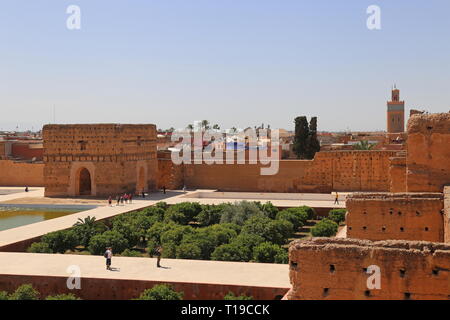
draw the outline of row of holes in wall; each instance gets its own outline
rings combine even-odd
[[[385,232],[387,229],[384,225],[381,229],[381,231]],[[362,228],[365,232],[366,230],[367,232],[368,228],[367,226],[363,226]],[[404,232],[405,230],[405,228],[404,227],[400,227],[400,232]],[[424,231],[429,231],[429,227],[424,227]],[[348,230],[352,230],[352,227],[350,226],[348,226]]]

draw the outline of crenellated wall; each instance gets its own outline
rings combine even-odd
[[[305,299],[312,299],[316,300],[329,299],[335,300],[344,299],[358,299],[362,300],[385,299],[407,300],[412,299],[450,299],[450,245],[441,243],[405,241],[394,240],[373,242],[368,240],[325,238],[317,238],[307,241],[296,241],[292,242],[289,249],[291,289],[286,296],[288,300]],[[380,283],[379,290],[368,286],[368,279],[373,273],[366,272],[372,270],[373,266],[379,267]],[[369,280],[369,285],[376,283]]]
[[[421,240],[435,242],[443,242],[445,236],[443,204],[443,195],[440,193],[355,193],[347,197],[346,206],[348,211],[346,220],[347,228],[347,237],[352,238],[374,240],[398,239],[409,240]]]
[[[47,125],[43,127],[44,150],[44,162],[45,196],[77,196],[82,194],[80,184],[86,190],[86,185],[91,186],[88,195],[97,196],[114,196],[120,193],[136,191],[141,192],[143,188],[147,191],[156,188],[157,179],[156,138],[156,125],[92,124],[94,125]]]
[[[407,160],[407,192],[442,192],[445,185],[450,185],[450,113],[439,113],[437,114],[416,114],[411,117],[408,123]]]
[[[318,152],[313,160],[279,160],[279,172],[275,175],[260,175],[261,164],[215,164],[211,165],[203,164],[184,164],[184,180],[188,188],[216,189],[227,191],[296,192],[318,192],[327,193],[333,191],[390,191],[389,166],[389,158],[395,155],[396,151],[330,151],[330,152]]]

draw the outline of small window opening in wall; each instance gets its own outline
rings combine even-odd
[[[365,226],[363,226],[363,230],[366,230],[368,228]]]
[[[324,288],[323,291],[323,295],[326,296],[329,294],[329,288]]]
[[[370,290],[366,290],[364,293],[366,297],[370,297],[371,295],[371,294]]]
[[[290,269],[297,270],[298,270],[298,263],[296,262],[291,261],[290,264]]]
[[[425,231],[429,231],[429,228],[427,227],[424,228]]]
[[[410,299],[411,297],[411,293],[407,292],[404,293],[404,298],[406,299]]]
[[[393,212],[393,211],[392,208],[389,212],[392,216]]]
[[[384,225],[382,228],[383,233],[384,232],[386,231],[386,227]]]
[[[404,232],[404,228],[402,227],[400,227],[400,231],[403,232]]]
[[[439,274],[439,270],[436,268],[432,270],[432,274],[435,276],[438,276]]]
[[[402,212],[400,211],[399,210],[398,215],[402,215]]]
[[[406,270],[404,269],[400,269],[399,272],[400,277],[404,278],[406,274]]]
[[[367,273],[367,268],[363,268],[363,272],[366,273]]]
[[[429,130],[432,130],[434,128],[431,126],[427,126],[428,131]]]
[[[331,264],[330,267],[330,272],[333,273],[334,273],[336,269],[335,270],[335,265]]]
[[[362,213],[365,215],[368,213],[365,211]]]
[[[350,226],[348,226],[348,230],[352,230],[352,227]]]
[[[420,212],[418,211],[416,211],[416,216],[420,216]]]

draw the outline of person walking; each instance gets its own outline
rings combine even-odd
[[[108,201],[109,206],[111,207],[112,205],[112,198],[113,197],[109,196]]]
[[[163,186],[163,194],[166,194],[166,188],[167,187]]]
[[[120,204],[120,195],[117,195],[116,198],[117,202],[116,206],[119,206]]]
[[[339,199],[338,192],[336,192],[335,195],[335,199],[334,204],[339,204]]]
[[[155,255],[157,259],[157,266],[158,268],[162,266],[160,264],[161,258],[161,254],[162,256],[163,249],[161,245],[158,245],[155,249]]]
[[[133,197],[131,192],[128,196],[129,201],[130,205],[132,202],[132,197]]]
[[[142,198],[145,198],[145,193],[143,189],[142,192]]]
[[[104,252],[104,256],[106,259],[106,268],[107,270],[111,270],[111,266],[112,252],[112,247],[107,247],[105,253]]]
[[[120,196],[120,202],[123,206],[124,203],[124,199],[123,196]]]

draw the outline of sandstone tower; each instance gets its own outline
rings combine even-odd
[[[400,92],[394,85],[394,89],[392,91],[392,96],[391,101],[387,101],[387,133],[397,133],[404,132],[405,128],[404,119],[404,101],[400,101]]]
[[[156,126],[151,124],[147,125],[96,124],[84,124],[80,125],[45,125],[43,129],[44,151],[44,166],[45,196],[89,196],[102,197],[115,196],[120,193],[149,191],[156,188],[157,178],[156,137]]]

